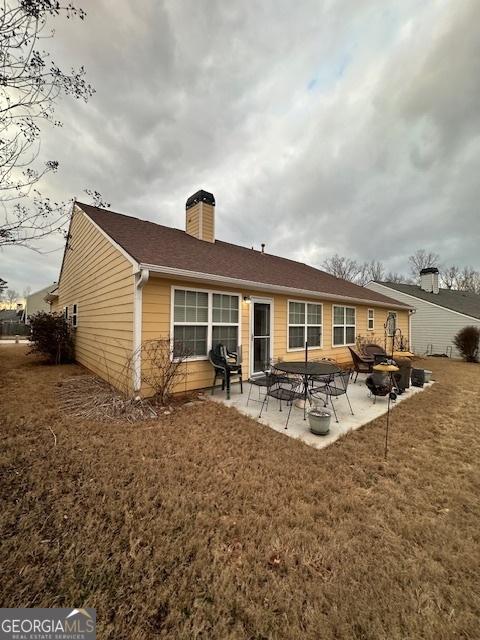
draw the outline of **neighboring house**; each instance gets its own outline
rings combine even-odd
[[[52,291],[57,287],[57,283],[52,283],[52,284],[27,296],[26,300],[25,313],[26,322],[28,323],[28,319],[35,314],[39,312],[50,312],[50,305],[47,298]]]
[[[411,305],[415,308],[415,312],[411,317],[411,338],[413,350],[419,354],[433,353],[438,354],[452,353],[453,357],[460,356],[453,343],[454,337],[461,328],[470,325],[480,327],[480,295],[470,292],[439,288],[439,273],[437,268],[428,268],[422,270],[420,274],[420,285],[402,284],[386,282],[371,282],[366,287],[372,291],[390,296],[400,302]]]
[[[232,349],[241,346],[245,377],[263,371],[272,359],[303,359],[305,340],[309,343],[310,358],[332,357],[342,363],[350,360],[347,345],[354,345],[358,334],[383,340],[385,322],[389,311],[397,310],[399,326],[408,339],[408,305],[340,279],[304,264],[215,239],[215,203],[213,195],[201,190],[188,199],[186,205],[186,232],[80,203],[75,203],[57,290],[50,294],[53,310],[63,310],[76,330],[76,357],[79,362],[117,386],[122,386],[127,363],[143,341],[164,337],[185,345],[192,355],[187,364],[187,378],[181,389],[206,388],[212,383],[213,371],[206,357],[213,344],[220,342]],[[147,366],[136,357],[130,380],[136,390],[140,390],[141,366]]]

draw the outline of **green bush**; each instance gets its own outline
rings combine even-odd
[[[46,356],[50,362],[57,364],[73,362],[74,358],[74,346],[73,333],[70,324],[64,317],[62,313],[53,313],[39,312],[30,318],[32,348],[30,353],[39,353]]]
[[[454,343],[465,361],[470,362],[478,362],[480,338],[480,328],[473,326],[466,326],[458,332],[454,339]]]

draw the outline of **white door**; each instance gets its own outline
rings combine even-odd
[[[251,330],[250,369],[251,375],[257,374],[266,370],[270,365],[272,354],[272,302],[270,299],[256,298],[252,298],[251,305],[251,317],[250,322]]]

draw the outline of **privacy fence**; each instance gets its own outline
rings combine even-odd
[[[0,338],[20,336],[30,336],[30,327],[21,322],[13,320],[4,320],[0,322]]]

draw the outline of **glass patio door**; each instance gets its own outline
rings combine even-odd
[[[251,374],[264,372],[269,366],[271,357],[271,303],[268,301],[255,301],[255,298],[252,302],[252,349]]]

